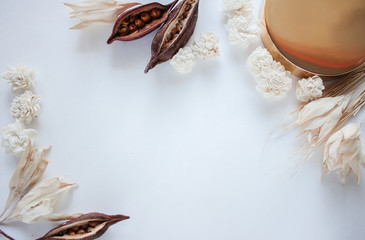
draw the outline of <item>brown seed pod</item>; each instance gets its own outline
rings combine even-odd
[[[130,41],[138,39],[152,32],[153,31],[166,21],[172,8],[173,8],[178,1],[179,0],[175,0],[175,1],[167,5],[162,5],[156,2],[140,6],[127,11],[121,14],[116,21],[115,25],[114,25],[112,33],[107,42],[109,44],[116,40],[123,41]],[[129,23],[131,16],[135,17],[132,24],[135,24],[135,21],[140,14],[144,16],[147,21],[144,21],[146,24],[141,28],[137,30],[139,31],[129,32],[121,35],[119,30],[127,18]],[[153,9],[158,9],[161,13],[159,17],[155,18],[151,17]]]
[[[172,58],[180,48],[184,47],[189,40],[195,29],[196,24],[198,17],[199,0],[184,0],[175,7],[170,14],[168,20],[158,32],[153,40],[151,48],[151,58],[145,70],[145,74],[146,73],[153,68],[158,64],[165,62]]]
[[[49,231],[47,234],[42,237],[36,240],[88,240],[96,239],[106,232],[107,229],[112,225],[120,221],[125,220],[130,218],[128,216],[120,215],[109,215],[93,212],[95,213],[84,214],[77,218],[66,222]],[[84,229],[83,226],[88,226],[87,230]],[[78,229],[76,232],[72,229]]]

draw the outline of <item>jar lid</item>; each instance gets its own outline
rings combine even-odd
[[[276,47],[285,58],[295,65],[311,73],[326,76],[337,76],[350,72],[361,65],[365,62],[365,0],[353,0],[349,1],[343,0],[266,0],[264,17],[265,19],[267,31]]]

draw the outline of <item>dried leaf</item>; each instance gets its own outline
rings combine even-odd
[[[43,220],[48,221],[57,221],[63,219],[70,219],[74,217],[74,216],[60,214],[56,214],[55,211],[57,208],[74,185],[75,184],[69,184],[62,182],[62,178],[55,177],[53,178],[48,178],[41,181],[32,188],[17,204],[15,208],[10,215],[3,220],[3,222],[20,221],[27,223],[32,223]]]
[[[122,13],[131,8],[135,6],[140,5],[140,3],[133,2],[129,3],[125,3],[117,1],[109,0],[99,0],[95,1],[91,0],[85,0],[87,1],[76,3],[66,3],[64,4],[74,10],[70,13],[71,18],[75,18],[81,21],[70,29],[82,29],[97,26],[104,23],[111,23],[115,22],[118,16]]]
[[[19,163],[9,183],[10,192],[8,198],[4,212],[1,216],[5,213],[16,200],[24,196],[39,180],[43,174],[46,169],[48,164],[47,160],[43,159],[44,154],[50,147],[43,149],[31,149],[31,143],[29,143],[21,158]]]

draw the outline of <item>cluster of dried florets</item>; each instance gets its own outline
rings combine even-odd
[[[7,66],[8,71],[2,74],[2,77],[7,80],[8,80],[8,83],[12,85],[12,88],[14,91],[20,89],[30,89],[34,87],[34,80],[36,76],[36,72],[32,69],[26,66],[19,64],[20,65],[12,66]]]
[[[194,42],[192,47],[187,46],[183,48],[179,49],[179,50],[170,61],[171,64],[178,73],[184,74],[189,73],[197,63],[195,54],[203,60],[212,60],[216,59],[220,56],[219,45],[219,38],[212,33],[201,33],[200,37],[196,38]]]
[[[266,97],[272,99],[281,99],[285,98],[292,85],[292,81],[290,72],[285,70],[284,66],[278,62],[274,61],[272,57],[268,51],[265,48],[257,47],[248,58],[247,63],[247,67],[249,71],[253,74],[256,80],[257,84],[256,89]]]
[[[306,102],[314,100],[319,98],[322,97],[322,93],[325,88],[322,79],[318,76],[313,76],[315,77],[304,78],[298,81],[297,85],[296,96],[298,100],[302,102]]]
[[[32,148],[32,143],[37,132],[36,130],[25,128],[25,124],[30,124],[40,111],[39,96],[35,96],[30,90],[26,90],[25,92],[17,96],[12,103],[11,112],[12,116],[16,119],[15,123],[7,125],[2,131],[3,139],[2,144],[8,153],[11,153],[22,156],[13,175],[9,183],[10,190],[7,202],[4,211],[0,214],[0,218],[7,214],[0,222],[0,224],[13,221],[20,221],[26,223],[31,223],[43,220],[54,221],[56,220],[69,219],[79,216],[79,214],[75,215],[56,214],[57,208],[70,190],[75,185],[62,182],[62,178],[51,178],[40,180],[48,165],[48,160],[44,159],[44,154],[50,148],[42,149]],[[35,75],[35,71],[27,67],[20,65],[14,67],[8,66],[8,71],[2,75],[12,86],[13,90],[22,89],[28,89],[34,86],[33,82]]]
[[[226,27],[229,35],[228,38],[230,42],[234,44],[238,44],[245,48],[249,46],[250,44],[259,40],[260,29],[257,21],[253,20],[253,3],[249,0],[223,0],[222,5],[223,11],[229,18]]]
[[[12,152],[13,154],[18,155],[24,151],[29,141],[33,141],[37,131],[25,128],[25,124],[29,124],[36,118],[40,111],[40,107],[39,103],[40,97],[33,94],[29,89],[34,87],[34,79],[36,75],[34,70],[26,66],[20,65],[14,66],[7,66],[8,71],[1,75],[4,79],[8,80],[8,83],[12,85],[13,90],[17,90],[22,89],[27,91],[15,97],[12,103],[11,109],[11,113],[16,122],[7,126],[2,129],[2,133],[3,139],[2,144],[8,153]]]

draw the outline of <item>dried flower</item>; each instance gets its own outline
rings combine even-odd
[[[253,21],[250,21],[246,18],[242,16],[233,16],[235,17],[229,19],[227,23],[226,28],[229,34],[228,38],[231,43],[237,43],[241,45],[241,46],[245,48],[249,46],[250,44],[254,42],[258,42],[259,38],[260,29],[258,26],[257,22]]]
[[[253,5],[251,1],[252,0],[223,0],[222,2],[222,6],[224,13],[230,17],[235,16],[233,15],[238,15],[246,17],[252,17]]]
[[[313,76],[315,77],[310,77],[306,79],[302,79],[298,81],[297,87],[296,94],[297,99],[302,102],[306,102],[320,98],[322,96],[322,92],[325,88],[322,79],[318,76]]]
[[[25,129],[23,122],[16,120],[16,122],[8,125],[2,129],[2,137],[3,139],[2,144],[6,151],[8,153],[12,152],[16,155],[21,154],[25,149],[30,141],[33,141],[37,133],[37,131],[33,129]]]
[[[342,116],[343,112],[347,105],[350,99],[350,95],[344,95],[342,96],[321,98],[308,103],[300,111],[296,122],[302,129],[301,134],[308,133],[308,142],[313,146],[314,146],[325,140],[332,131],[337,125]]]
[[[48,164],[47,160],[43,159],[45,153],[50,147],[43,149],[31,149],[31,142],[29,142],[12,177],[9,183],[10,192],[8,198],[4,212],[6,212],[9,208],[18,198],[22,198],[25,194],[28,191],[37,183],[43,174],[46,169]]]
[[[82,29],[97,26],[103,23],[114,23],[119,15],[129,9],[135,6],[140,4],[135,2],[125,3],[119,1],[107,0],[85,0],[87,1],[76,3],[66,3],[64,4],[73,9],[73,10],[70,14],[72,18],[78,18],[81,22],[70,29]]]
[[[55,178],[48,178],[42,180],[37,184],[19,201],[14,209],[9,216],[4,219],[3,222],[20,221],[26,223],[33,223],[39,221],[55,221],[67,219],[71,218],[74,216],[60,214],[56,214],[55,211],[70,190],[73,186],[73,184],[69,184],[62,182],[62,178],[53,177]]]
[[[34,87],[34,82],[33,82],[36,76],[36,72],[32,69],[28,67],[19,64],[15,66],[7,66],[8,71],[2,74],[2,77],[7,80],[8,80],[8,83],[12,85],[12,88],[14,91],[20,89],[29,89]]]
[[[323,169],[323,174],[328,174],[334,170],[338,170],[344,184],[353,171],[356,176],[359,184],[360,179],[360,175],[359,171],[360,167],[360,164],[365,164],[365,151],[364,153],[365,142],[360,135],[360,124],[349,124],[333,134],[328,140],[325,145],[323,161],[324,171]]]
[[[292,85],[292,80],[290,77],[290,72],[285,70],[285,68],[278,62],[274,61],[271,66],[266,66],[262,67],[262,70],[260,74],[256,76],[257,84],[258,82],[256,89],[266,97],[272,99],[279,100],[285,98]]]
[[[272,66],[274,62],[273,58],[266,48],[259,46],[252,52],[248,58],[247,63],[247,67],[250,72],[255,76],[261,73],[264,66],[265,67],[270,67]]]
[[[182,74],[185,74],[191,71],[194,66],[195,66],[196,62],[196,58],[194,54],[192,49],[189,47],[183,47],[185,48],[180,48],[177,54],[172,58],[170,62],[172,66],[173,66],[175,70]]]
[[[219,40],[217,36],[212,33],[202,33],[199,38],[195,39],[195,41],[193,45],[193,51],[201,58],[205,60],[208,59],[213,59],[217,58],[220,54],[219,49]]]
[[[30,91],[25,91],[24,93],[16,97],[15,98],[12,103],[11,109],[11,113],[13,117],[22,121],[27,124],[28,124],[34,119],[32,118],[36,118],[40,111],[40,107],[39,103],[40,97],[35,95]]]

